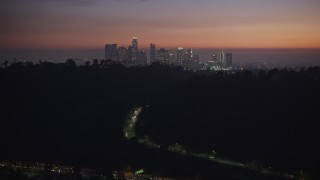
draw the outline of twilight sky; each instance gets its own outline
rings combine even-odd
[[[124,46],[130,45],[132,36],[139,37],[140,46],[148,46],[151,42],[163,47],[174,48],[179,46],[197,48],[320,48],[320,0],[0,0],[0,49],[102,49],[105,43],[117,43]]]

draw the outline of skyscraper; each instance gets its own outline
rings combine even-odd
[[[191,61],[193,57],[193,50],[191,48],[187,50],[186,59],[187,61]]]
[[[226,66],[227,68],[231,68],[232,66],[233,57],[232,53],[226,53]]]
[[[223,51],[221,51],[220,54],[220,63],[223,64],[225,60],[225,56]]]
[[[164,48],[162,48],[158,50],[157,53],[157,58],[159,62],[167,64],[168,62],[169,64],[169,50]]]
[[[128,46],[128,62],[127,63],[129,66],[133,65],[132,57],[132,53],[133,49],[132,46]]]
[[[216,65],[218,62],[218,60],[217,55],[213,54],[212,56],[212,60]]]
[[[147,63],[147,56],[145,51],[141,51],[139,52],[139,56],[138,60],[139,58],[138,64],[141,65],[146,65]]]
[[[118,50],[118,59],[120,62],[124,62],[128,61],[128,49],[124,47],[119,47]]]
[[[107,60],[111,60],[115,61],[118,60],[117,55],[117,44],[106,44],[105,47],[105,59]]]
[[[181,65],[184,59],[184,51],[182,47],[179,47],[177,50],[177,62]]]
[[[137,63],[138,59],[138,39],[137,37],[133,37],[131,49],[131,60],[134,62],[132,63]]]
[[[153,63],[157,61],[157,55],[156,52],[157,54],[156,45],[151,43],[150,46],[150,63]]]
[[[172,64],[176,64],[175,55],[171,53],[169,55],[169,63]]]

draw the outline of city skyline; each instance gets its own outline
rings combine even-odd
[[[300,1],[296,0],[285,0],[277,1],[273,0],[261,2],[250,0],[239,1],[231,0],[224,1],[220,0],[211,1],[207,0],[196,1],[192,0],[157,1],[153,0],[96,0],[92,1],[82,0],[78,1],[72,0],[61,0],[57,1],[49,0],[12,1],[4,0],[1,4],[2,17],[0,21],[3,26],[0,32],[0,49],[101,49],[101,44],[108,42],[118,42],[118,47],[127,45],[127,40],[133,36],[141,37],[139,47],[146,50],[151,42],[163,47],[171,48],[182,47],[192,47],[196,49],[214,48],[219,49],[320,49],[320,11],[319,13],[320,2],[315,0]]]
[[[183,47],[177,47],[175,53],[170,53],[169,49],[161,47],[157,49],[155,43],[150,43],[150,47],[149,51],[150,55],[148,60],[146,51],[142,50],[139,51],[139,42],[138,37],[133,37],[131,45],[124,47],[125,46],[118,47],[118,44],[105,44],[105,60],[115,61],[119,62],[127,67],[136,66],[144,66],[149,65],[155,63],[184,67],[185,69],[202,70],[206,69],[217,70],[231,70],[233,66],[233,56],[231,52],[224,53],[224,51],[219,52],[220,56],[219,62],[214,60],[205,62],[200,60],[200,57],[198,53],[194,53],[193,48],[188,48],[185,52]],[[216,52],[211,52],[214,57]]]

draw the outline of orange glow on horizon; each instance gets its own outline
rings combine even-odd
[[[176,48],[181,46],[187,48],[254,49],[320,49],[320,15],[319,10],[320,2],[311,0],[302,1],[294,0],[284,0],[280,2],[273,0],[254,2],[250,0],[237,1],[233,0],[229,4],[222,0],[212,1],[207,0],[191,1],[185,1],[181,4],[181,0],[172,1],[162,0],[164,1],[122,2],[100,1],[81,3],[77,1],[67,2],[50,0],[43,2],[35,1],[31,4],[24,2],[17,3],[5,0],[8,7],[3,12],[4,16],[1,20],[2,27],[0,31],[0,49],[103,49],[105,43],[116,43],[120,46],[129,46],[133,36],[137,36],[139,40],[139,47],[148,48],[150,43],[155,43],[158,48]],[[177,10],[184,10],[192,7],[192,13]]]

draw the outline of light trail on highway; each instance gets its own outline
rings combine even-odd
[[[261,173],[266,174],[273,175],[285,178],[294,179],[295,179],[295,176],[285,173],[277,172],[269,168],[262,168],[256,169],[246,164],[241,163],[217,157],[211,154],[212,155],[205,153],[196,153],[189,150],[188,150],[180,145],[181,144],[176,143],[175,145],[169,145],[167,149],[166,147],[164,150],[172,152],[174,152],[181,155],[194,157],[208,160],[223,165],[237,167],[241,168],[254,170]],[[124,123],[123,131],[124,135],[124,136],[127,140],[131,140],[133,138],[137,138],[137,143],[145,145],[147,147],[152,148],[159,149],[163,146],[157,143],[152,141],[148,136],[142,137],[138,137],[136,131],[135,127],[138,121],[138,118],[142,111],[143,111],[143,107],[139,106],[140,107],[135,107],[130,113]]]

